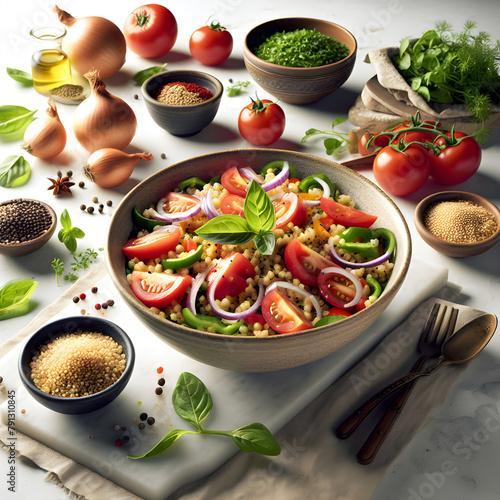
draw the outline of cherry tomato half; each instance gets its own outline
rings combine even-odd
[[[172,214],[177,213],[181,213],[188,210],[196,205],[200,203],[200,199],[194,196],[182,193],[173,192],[169,192],[166,196],[164,201],[163,208],[166,213]]]
[[[292,192],[287,192],[279,199],[272,201],[276,216],[276,221],[274,229],[288,229],[288,225],[291,223],[295,226],[301,226],[306,218],[307,210],[303,202],[298,196],[298,195]]]
[[[340,267],[296,239],[294,239],[285,247],[284,258],[287,269],[291,272],[293,277],[298,279],[304,284],[311,286],[317,286],[317,278],[322,269],[329,267]]]
[[[155,4],[149,4],[140,6],[130,13],[125,22],[124,29],[124,34],[127,46],[132,51],[142,57],[147,58],[161,57],[169,52],[175,44],[178,29],[176,20],[172,13],[168,9],[161,5]]]
[[[382,149],[377,155],[374,160],[373,167],[373,173],[376,181],[382,189],[395,196],[405,196],[414,193],[423,186],[429,177],[431,167],[428,154],[427,149],[417,145],[410,145],[404,152],[396,151],[389,146]]]
[[[137,258],[141,260],[145,260],[155,258],[174,250],[177,245],[182,234],[181,227],[175,226],[172,231],[168,230],[158,230],[141,237],[128,240],[123,246],[122,249],[126,256],[130,259]]]
[[[238,120],[238,126],[241,136],[252,144],[260,146],[269,145],[274,143],[280,138],[284,131],[286,119],[282,108],[277,104],[269,100],[258,100],[258,99],[241,110]]]
[[[250,183],[250,181],[246,178],[241,175],[237,167],[231,167],[222,174],[221,179],[221,183],[224,188],[230,193],[237,195],[244,198]]]
[[[303,311],[285,294],[276,289],[274,289],[264,295],[261,307],[263,316],[265,320],[274,331],[281,334],[293,333],[313,328],[312,324],[306,317]]]
[[[239,252],[232,252],[225,257],[219,260],[217,264],[210,270],[207,276],[208,287],[212,286],[216,278],[220,273],[222,276],[217,283],[214,295],[215,299],[220,300],[227,296],[235,296],[243,292],[248,287],[247,278],[255,278],[255,269],[249,260]]]
[[[148,307],[156,307],[160,309],[164,309],[174,300],[180,300],[185,294],[192,282],[192,277],[188,275],[164,274],[133,271],[132,274],[131,288],[136,297]]]
[[[234,194],[228,194],[222,199],[221,204],[221,212],[224,214],[235,214],[244,217],[244,206],[245,198]]]
[[[436,156],[429,150],[430,170],[430,176],[437,182],[444,185],[455,185],[466,181],[477,171],[480,165],[482,154],[480,146],[474,138],[470,137],[462,140],[459,144],[445,148]],[[446,141],[443,137],[437,137],[434,143],[437,145],[445,145]],[[455,132],[455,137],[458,139],[467,135],[460,132]],[[446,135],[450,137],[449,131]]]
[[[209,26],[205,26],[193,32],[190,38],[189,45],[190,52],[194,58],[204,65],[210,66],[220,64],[226,60],[231,54],[233,46],[233,40],[231,34],[223,27],[217,23],[213,23]]]
[[[320,203],[321,208],[328,216],[332,218],[335,224],[341,224],[347,227],[359,227],[368,228],[377,220],[378,216],[371,215],[351,207],[346,206],[331,199],[322,197]]]

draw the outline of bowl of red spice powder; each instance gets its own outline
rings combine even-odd
[[[211,123],[217,114],[224,87],[219,80],[213,76],[203,72],[187,70],[176,70],[163,72],[153,76],[144,82],[141,89],[146,106],[153,120],[163,129],[176,136],[191,136],[197,134]]]

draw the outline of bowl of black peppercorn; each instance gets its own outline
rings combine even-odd
[[[0,254],[8,256],[20,256],[28,254],[37,250],[47,243],[55,231],[57,224],[57,217],[53,209],[45,203],[37,200],[24,198],[19,198],[6,201],[0,203]]]

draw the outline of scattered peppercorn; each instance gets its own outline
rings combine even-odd
[[[105,302],[101,304],[101,306],[103,309],[107,309],[108,308],[108,304]]]
[[[62,171],[60,170],[58,170],[56,174],[58,176],[56,177],[62,178]]]
[[[112,307],[114,304],[114,300],[111,299],[107,301],[108,306]]]
[[[134,99],[138,100],[136,99],[140,99],[139,98],[138,94],[134,94],[133,98],[134,96]]]
[[[76,297],[72,297],[74,298],[72,299],[74,303],[78,303],[80,299],[78,296],[74,296]]]
[[[127,427],[126,426],[122,426],[121,429],[122,431],[126,431],[127,429]]]
[[[163,393],[163,389],[161,387],[157,387],[155,390],[156,395],[161,395]]]
[[[163,367],[158,367],[157,369],[157,373],[159,374],[163,373]]]
[[[98,210],[98,212],[102,214],[104,209],[104,205],[100,204]]]
[[[99,304],[95,304],[95,306],[94,306],[96,310],[100,310],[101,309],[101,305]]]
[[[165,385],[165,380],[163,377],[158,380],[158,385],[163,386]]]
[[[145,424],[142,422],[138,424],[138,428],[139,430],[143,430],[145,428]]]
[[[80,205],[80,209],[81,211],[85,211],[87,207],[85,206],[87,205],[84,204]]]
[[[66,176],[71,177],[73,174],[74,173],[70,170],[69,169],[66,173]]]
[[[141,421],[145,421],[148,417],[147,413],[141,413],[139,418],[140,418]]]
[[[152,425],[154,425],[155,421],[154,417],[148,417],[147,420],[147,424],[151,426]]]
[[[163,153],[160,155],[161,159],[166,159],[166,155],[167,154]]]
[[[117,431],[120,430],[120,426],[119,425],[115,425],[114,429]]]
[[[106,203],[107,206],[111,207],[112,205],[112,201],[110,200],[109,199]]]
[[[98,288],[99,287],[95,286],[91,288],[91,292],[95,294],[96,292],[97,294],[98,289]]]
[[[79,185],[80,188],[84,188],[85,187],[85,183],[82,181],[80,181],[78,185]]]
[[[86,295],[85,293],[81,293],[79,296],[79,297],[81,300],[85,300],[86,299]]]
[[[0,377],[0,383],[4,382],[3,381],[3,377],[1,375]]]
[[[121,438],[123,444],[127,444],[128,443],[130,439],[129,436],[126,435]]]
[[[98,197],[93,197],[92,200],[93,203],[98,203]]]
[[[121,439],[117,439],[115,442],[115,444],[117,447],[121,447],[123,444],[122,440]]]
[[[91,206],[90,205],[87,209],[87,211],[90,215],[91,214],[94,212],[94,208]]]

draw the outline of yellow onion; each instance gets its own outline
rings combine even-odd
[[[93,16],[78,19],[56,6],[52,9],[58,14],[59,21],[69,28],[63,43],[63,48],[70,60],[71,66],[79,73],[83,75],[93,68],[97,69],[103,79],[113,76],[124,65],[126,52],[126,42],[123,33],[113,22],[101,17]]]
[[[48,107],[46,111],[48,117],[38,119],[32,122],[27,128],[24,135],[24,141],[20,148],[26,150],[29,154],[42,159],[49,159],[54,157],[61,153],[65,147],[67,139],[67,135],[64,127],[58,115],[56,107],[52,99],[48,99]]]
[[[137,163],[142,159],[150,162],[154,156],[150,153],[140,153],[128,154],[122,151],[112,148],[104,148],[94,152],[89,158],[83,170],[85,175],[92,181],[98,185],[105,188],[115,187],[124,183],[131,175]]]
[[[131,107],[124,101],[108,92],[97,71],[93,70],[84,75],[91,85],[91,95],[76,107],[73,119],[73,130],[76,138],[81,145],[90,152],[103,148],[109,148],[124,149],[132,140],[135,134],[137,126],[136,117]]]

